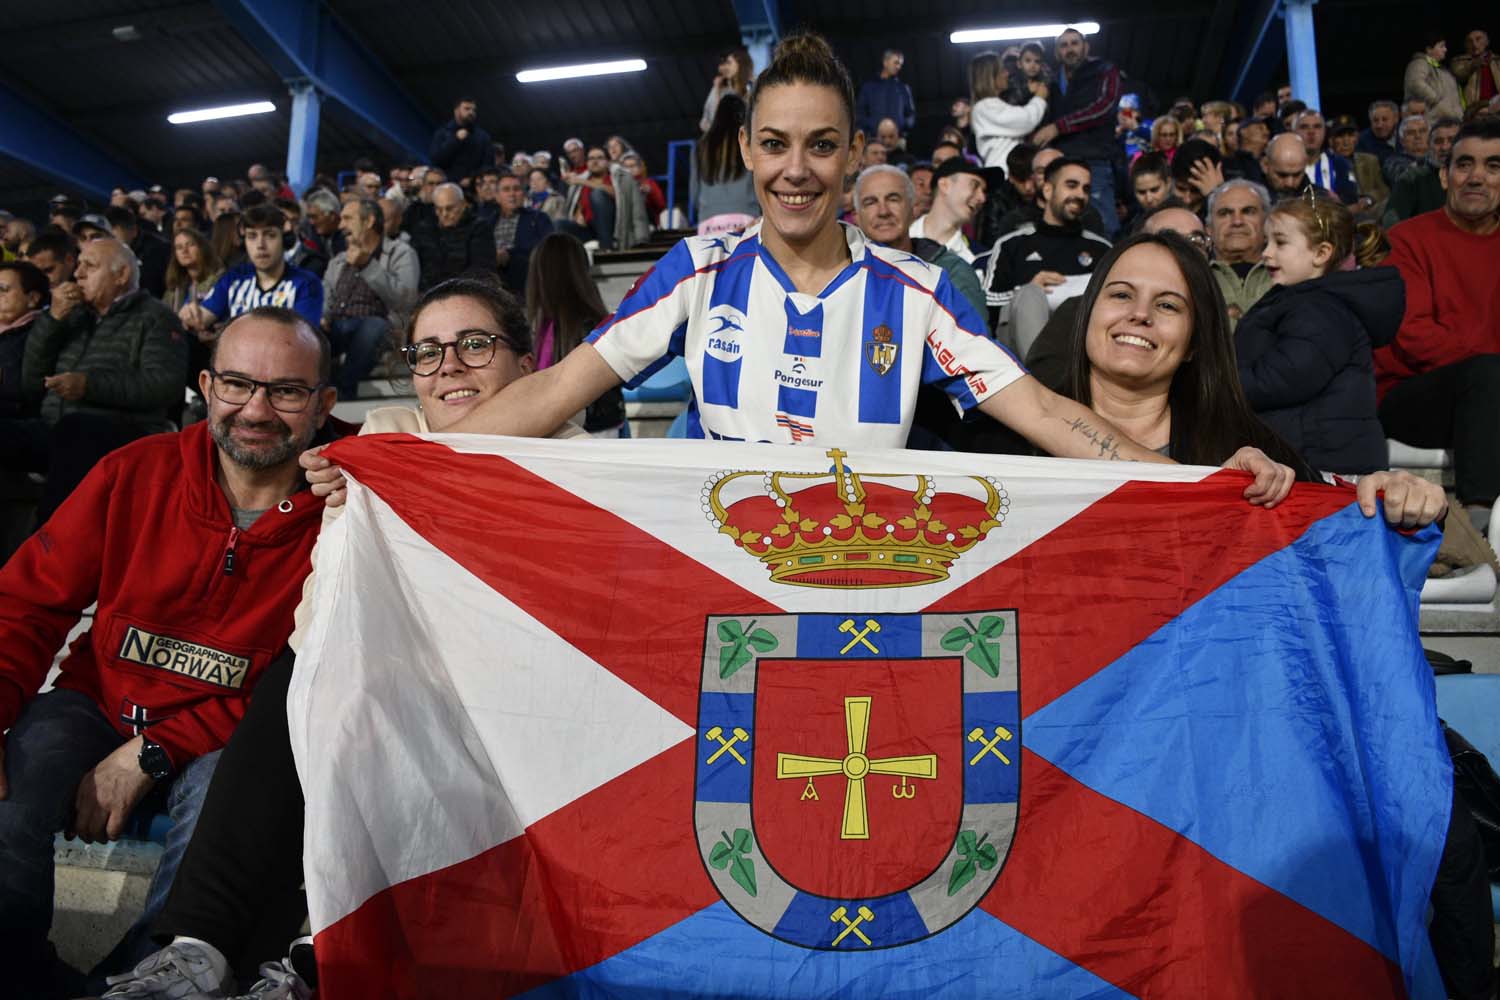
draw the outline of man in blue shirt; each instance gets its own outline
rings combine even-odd
[[[184,305],[178,315],[184,325],[195,331],[205,331],[261,306],[275,306],[294,310],[307,319],[316,330],[321,323],[324,297],[323,281],[313,272],[289,264],[284,260],[282,236],[284,221],[282,213],[274,204],[264,203],[245,210],[241,226],[248,262],[228,270],[204,299]]]
[[[909,87],[899,79],[899,73],[904,63],[904,53],[895,49],[888,49],[883,53],[882,70],[878,78],[866,81],[859,90],[856,109],[856,125],[868,137],[875,137],[881,119],[889,118],[896,123],[901,134],[908,133],[915,125],[916,117],[913,97]]]

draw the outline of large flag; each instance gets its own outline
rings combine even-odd
[[[367,436],[329,449],[352,480],[346,512],[320,541],[315,572],[317,613],[299,656],[289,714],[307,804],[306,877],[324,997],[506,997],[1441,997],[1424,916],[1448,821],[1452,783],[1416,629],[1417,593],[1435,532],[1406,537],[1360,515],[1349,490],[1302,485],[1273,512],[1243,502],[1244,475],[1200,468],[716,443],[527,441],[467,436]]]

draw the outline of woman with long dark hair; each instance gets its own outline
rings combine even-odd
[[[724,53],[720,61],[715,78],[705,100],[700,121],[700,133],[708,133],[712,128],[718,106],[724,96],[732,94],[747,102],[754,77],[754,62],[748,50],[742,45]]]
[[[562,360],[585,340],[588,334],[609,315],[590,274],[587,253],[577,239],[565,233],[553,233],[543,238],[531,255],[526,284],[525,312],[535,335],[535,370],[543,370]],[[617,431],[624,420],[623,397],[620,387],[615,385],[587,407],[583,427],[590,433]]]
[[[760,207],[754,192],[753,180],[740,154],[739,135],[744,119],[746,103],[735,94],[727,94],[718,102],[711,127],[697,144],[693,189],[700,235],[743,227],[760,215]]]

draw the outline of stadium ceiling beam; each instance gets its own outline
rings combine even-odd
[[[733,7],[739,27],[741,42],[749,53],[758,70],[769,64],[772,49],[781,36],[782,15],[780,0],[733,0]]]
[[[1230,99],[1249,107],[1256,93],[1265,88],[1277,64],[1285,53],[1285,33],[1276,29],[1282,6],[1281,0],[1260,0],[1248,7],[1250,17],[1236,37],[1243,39],[1243,49],[1237,57],[1226,58],[1225,65],[1234,67],[1228,78],[1228,91]]]
[[[214,0],[216,6],[239,34],[261,54],[289,85],[310,83],[320,95],[331,98],[361,120],[383,144],[413,157],[425,158],[433,124],[417,102],[395,80],[367,48],[332,13],[321,0]],[[293,145],[299,144],[299,137],[293,136]]]
[[[22,51],[32,54],[58,52],[76,53],[84,50],[115,46],[153,36],[178,37],[221,27],[224,19],[209,0],[201,0],[137,13],[84,18],[5,32],[5,47],[13,51]]]
[[[0,152],[55,180],[61,185],[96,198],[107,200],[113,187],[144,188],[146,183],[135,170],[121,163],[59,119],[44,111],[5,85],[0,84]]]

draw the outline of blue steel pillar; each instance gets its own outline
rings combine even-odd
[[[290,83],[292,102],[286,173],[290,187],[300,196],[310,188],[315,177],[321,101],[323,96],[310,81],[301,80]]]
[[[1284,0],[1284,14],[1290,82],[1293,97],[1304,102],[1311,108],[1321,109],[1312,7],[1316,0]]]

